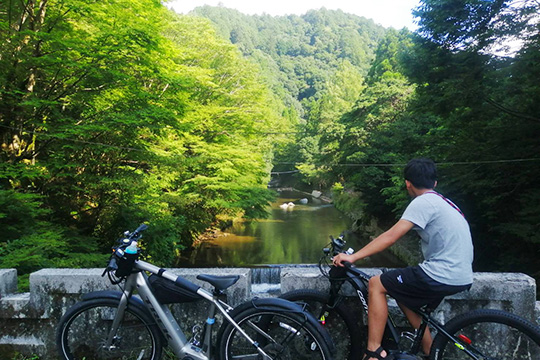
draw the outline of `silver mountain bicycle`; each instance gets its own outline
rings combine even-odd
[[[274,360],[278,359],[295,360],[309,359],[318,360],[332,360],[333,344],[326,330],[320,326],[315,318],[295,303],[275,298],[254,298],[234,308],[221,301],[223,292],[238,281],[239,276],[214,276],[201,274],[197,278],[212,285],[214,291],[208,291],[189,281],[168,271],[138,259],[140,250],[136,245],[147,226],[143,225],[133,232],[126,232],[115,248],[103,275],[108,274],[110,281],[120,286],[121,291],[98,291],[83,295],[82,300],[69,309],[59,322],[56,339],[61,359],[137,359],[160,359],[166,346],[173,353],[175,358],[185,360],[230,360],[234,359],[249,360]],[[184,334],[167,304],[193,301],[208,302],[208,317],[195,327],[190,339]],[[223,322],[217,334],[213,334],[213,326],[219,313]]]

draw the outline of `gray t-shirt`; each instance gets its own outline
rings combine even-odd
[[[413,199],[400,218],[414,223],[413,230],[417,231],[422,240],[422,251],[425,259],[420,265],[427,275],[438,282],[449,285],[467,285],[473,282],[472,262],[473,258],[473,246],[468,223],[461,213],[438,194],[432,193],[426,193]]]

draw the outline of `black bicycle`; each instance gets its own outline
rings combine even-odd
[[[117,359],[156,360],[161,358],[164,348],[168,346],[174,357],[184,360],[236,359],[251,360],[303,360],[333,360],[333,346],[329,335],[314,317],[297,304],[281,299],[252,299],[234,308],[226,304],[221,298],[224,291],[239,280],[239,276],[222,276],[200,275],[197,278],[212,285],[214,289],[210,292],[191,282],[166,270],[138,259],[140,250],[136,245],[147,225],[143,225],[133,232],[127,232],[116,247],[104,274],[108,274],[111,282],[120,286],[120,291],[99,291],[83,295],[82,300],[67,311],[60,321],[57,332],[57,348],[62,359]],[[208,304],[208,316],[194,327],[190,339],[184,334],[167,304],[205,300]],[[222,324],[216,336],[212,331],[218,314],[221,314]]]
[[[387,323],[382,347],[389,350],[398,360],[407,360],[425,358],[421,353],[421,340],[428,326],[435,335],[429,356],[430,360],[458,360],[463,359],[486,360],[540,360],[540,327],[518,316],[501,310],[483,309],[476,310],[459,315],[442,325],[431,316],[431,310],[425,308],[418,311],[422,318],[420,329],[401,331],[390,315]],[[366,317],[368,309],[368,283],[371,276],[354,267],[348,262],[345,267],[332,266],[331,257],[344,252],[345,242],[343,236],[332,238],[329,247],[323,249],[323,255],[319,263],[320,272],[330,280],[330,289],[328,293],[310,289],[299,289],[282,294],[282,298],[302,304],[328,329],[334,341],[337,351],[335,358],[353,360],[362,359],[366,347],[367,335]],[[345,283],[349,283],[357,294],[362,309],[360,316],[355,316],[355,312],[345,304],[345,298],[340,291]]]

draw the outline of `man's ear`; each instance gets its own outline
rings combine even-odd
[[[437,185],[437,181],[436,180],[433,187],[434,189]]]
[[[406,188],[407,190],[411,189],[412,185],[412,184],[409,180],[405,180]]]

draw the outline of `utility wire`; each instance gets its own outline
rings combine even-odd
[[[291,170],[293,171],[288,171],[276,172],[272,172],[269,174],[274,175],[289,174],[293,173],[297,173],[300,171],[298,170]]]
[[[441,166],[458,165],[480,165],[485,164],[506,163],[527,162],[536,161],[540,161],[540,158],[522,158],[520,159],[501,159],[497,160],[475,161],[468,161],[446,162],[436,162],[436,164]],[[326,165],[329,166],[364,167],[403,167],[407,165],[406,163],[392,163],[388,164],[382,163],[336,163],[338,164]],[[281,163],[274,163],[274,165],[296,165],[299,163],[287,162]]]
[[[0,124],[1,127],[18,131],[23,131],[27,133],[36,134],[41,136],[60,140],[112,148],[131,151],[151,153],[151,150],[120,146],[109,144],[84,140],[69,138],[47,134],[41,132],[29,130],[22,130],[18,128]],[[445,162],[438,162],[435,164],[442,166],[467,165],[499,164],[506,163],[515,163],[540,161],[540,158],[522,158],[518,159],[504,159],[480,161],[467,161]],[[402,167],[406,166],[406,163],[392,163],[388,164],[382,163],[336,163],[329,166],[360,167]],[[275,163],[272,165],[296,165],[299,163],[291,162],[283,162],[279,163]],[[278,172],[273,172],[270,174],[282,174],[299,172],[299,170],[290,170],[292,171]],[[279,134],[277,133],[263,133],[266,134]]]

